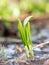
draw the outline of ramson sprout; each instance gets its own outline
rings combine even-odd
[[[24,21],[23,23],[23,25],[19,19],[18,20],[18,30],[23,43],[25,48],[27,58],[33,58],[34,56],[34,54],[32,48],[32,42],[30,34],[30,22],[29,21],[32,16],[27,17]]]

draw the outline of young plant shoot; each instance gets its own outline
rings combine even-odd
[[[32,41],[30,35],[30,22],[29,21],[32,16],[27,17],[24,21],[23,23],[23,25],[19,19],[18,20],[18,30],[20,34],[20,36],[24,45],[26,53],[27,58],[31,58],[29,59],[33,58],[32,59],[34,58],[34,54],[32,48]]]
[[[1,55],[2,53],[2,59],[4,59],[4,48],[5,48],[3,44],[1,50],[2,50]]]

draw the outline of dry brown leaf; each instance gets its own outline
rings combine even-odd
[[[17,45],[16,44],[16,48],[20,53],[24,50],[22,48]]]

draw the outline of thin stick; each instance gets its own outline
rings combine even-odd
[[[41,43],[37,45],[34,47],[33,48],[33,49],[37,47],[41,47],[47,44],[49,44],[49,41],[46,42],[42,43]]]

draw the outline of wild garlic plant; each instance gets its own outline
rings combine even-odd
[[[27,58],[31,58],[30,59],[32,58],[33,60],[34,56],[34,53],[32,47],[32,42],[30,34],[30,22],[29,21],[32,16],[30,16],[26,18],[22,24],[21,22],[18,18],[18,30],[23,43],[25,48]]]

